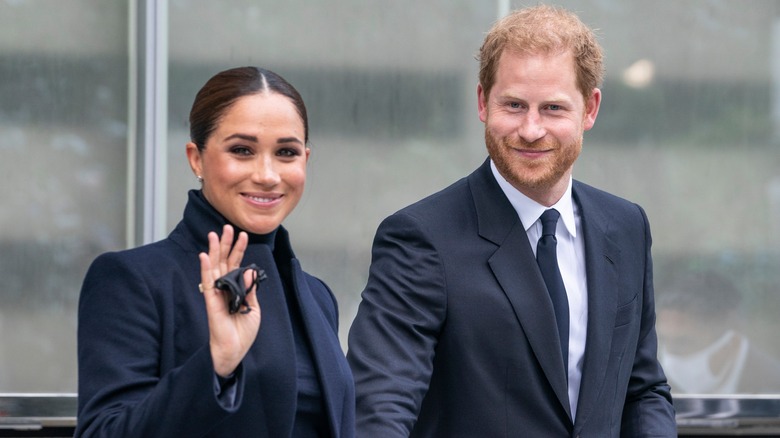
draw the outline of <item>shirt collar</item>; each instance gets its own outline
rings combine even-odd
[[[494,177],[504,193],[516,211],[526,231],[538,220],[541,215],[548,207],[540,204],[525,195],[515,188],[507,181],[503,177],[498,171],[492,159],[491,158],[490,165]],[[570,176],[566,191],[562,196],[551,208],[555,208],[559,213],[566,229],[572,237],[576,238],[575,213],[575,209],[572,198],[572,179]]]

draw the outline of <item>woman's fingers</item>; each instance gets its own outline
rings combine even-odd
[[[201,290],[213,289],[214,282],[219,278],[239,268],[243,259],[248,243],[248,236],[246,232],[241,231],[233,244],[234,230],[231,225],[225,225],[221,237],[215,232],[209,232],[207,237],[209,246],[208,254],[201,254]],[[252,283],[253,278],[251,269],[245,273],[245,284],[248,288]],[[212,295],[222,295],[219,290],[214,290]],[[216,305],[215,300],[210,300],[212,306]],[[220,296],[220,301],[224,301],[224,297]]]
[[[212,287],[213,287],[212,268],[212,260],[210,256],[211,252],[207,253],[200,252],[199,256],[201,271],[201,283],[199,287],[201,292],[204,292]]]
[[[234,231],[232,226],[226,224],[223,228],[223,232],[220,240],[219,249],[219,266],[221,271],[221,275],[224,275],[232,269],[228,262],[228,256],[230,255],[233,242]]]
[[[241,231],[239,234],[235,244],[230,251],[228,258],[227,263],[229,270],[233,270],[239,268],[243,259],[248,243],[248,236],[246,232]]]
[[[209,252],[199,254],[201,266],[201,285],[205,298],[209,327],[209,343],[215,372],[224,377],[233,372],[244,357],[256,338],[261,318],[256,289],[256,271],[248,268],[243,274],[244,286],[251,288],[245,299],[250,311],[229,314],[228,305],[225,299],[225,292],[219,290],[214,287],[214,280],[239,267],[248,243],[247,233],[240,233],[234,246],[232,242],[233,236],[232,227],[226,226],[220,239],[214,232],[208,234]]]
[[[204,298],[209,316],[215,313],[227,313],[225,306],[223,303],[224,299],[221,295],[221,292],[214,287],[214,275],[209,254],[204,253],[200,253],[199,257],[201,268],[201,283],[199,286],[201,292],[204,296]]]
[[[208,233],[208,255],[210,263],[209,268],[213,276],[212,281],[221,276],[220,272],[220,241],[219,236],[213,231]]]

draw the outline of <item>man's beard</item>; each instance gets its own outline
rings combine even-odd
[[[485,133],[485,140],[488,152],[499,172],[509,183],[522,192],[526,189],[536,191],[551,188],[563,178],[571,168],[579,155],[582,145],[582,136],[574,143],[564,146],[552,139],[543,139],[533,142],[527,142],[521,139],[514,141],[507,138],[497,138],[491,135],[486,126]],[[551,150],[556,151],[543,159],[530,162],[521,157],[513,156],[512,149],[535,150]]]

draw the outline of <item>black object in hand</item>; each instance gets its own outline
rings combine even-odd
[[[257,288],[262,280],[268,278],[264,271],[253,264],[236,269],[217,279],[214,283],[215,287],[225,292],[229,313],[233,314],[240,311],[243,315],[252,311],[246,300],[246,295],[251,291],[253,287]],[[253,271],[253,281],[249,286],[245,286],[244,281],[244,275],[245,271],[250,269]]]

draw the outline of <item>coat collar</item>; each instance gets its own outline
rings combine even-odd
[[[180,246],[189,251],[196,252],[208,252],[208,233],[213,231],[220,235],[225,224],[231,223],[213,207],[204,197],[201,190],[189,190],[188,195],[188,201],[184,211],[182,220],[172,232],[169,237]],[[260,244],[269,246],[278,260],[288,260],[295,257],[290,244],[288,232],[280,225],[277,229],[268,234],[256,234],[248,232],[249,236],[249,246]],[[237,238],[239,232],[243,230],[232,224],[235,230],[234,239]]]

